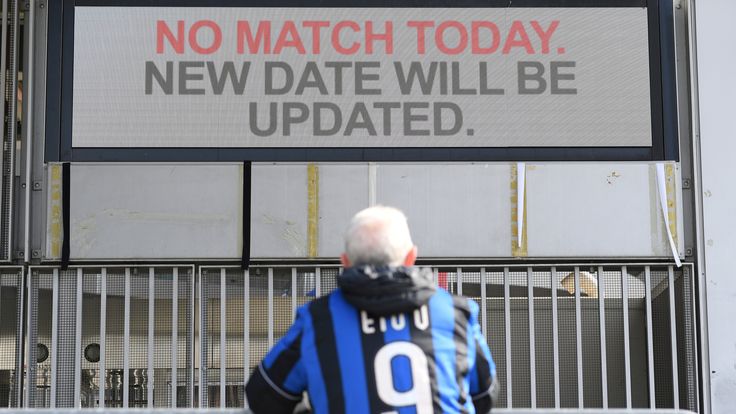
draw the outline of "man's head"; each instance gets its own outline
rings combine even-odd
[[[417,249],[411,239],[406,217],[401,211],[395,208],[383,206],[373,206],[365,209],[357,213],[352,219],[345,235],[345,252],[341,256],[341,260],[344,267],[359,265],[387,266],[412,266],[417,258]]]

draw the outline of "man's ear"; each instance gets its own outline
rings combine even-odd
[[[350,261],[347,256],[346,253],[342,253],[340,257],[341,265],[342,263],[343,268],[347,268],[351,267],[351,265]]]
[[[407,254],[403,262],[404,266],[412,266],[415,264],[417,257],[418,251],[417,246],[413,246],[412,248]]]

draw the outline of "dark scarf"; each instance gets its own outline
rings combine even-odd
[[[429,269],[414,267],[392,267],[356,266],[347,269],[339,276],[337,282],[347,301],[356,307],[377,316],[388,315],[410,311],[427,303],[435,290],[432,273]]]

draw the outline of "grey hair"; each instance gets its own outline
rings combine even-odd
[[[359,212],[353,217],[345,234],[345,252],[352,265],[395,266],[400,266],[414,245],[412,241],[406,217],[403,212],[395,208],[380,205],[367,208]]]

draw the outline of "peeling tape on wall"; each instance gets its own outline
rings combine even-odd
[[[61,257],[62,227],[62,186],[61,182],[62,174],[62,170],[61,165],[57,164],[50,165],[49,182],[49,208],[48,235],[47,258],[54,259]]]
[[[308,206],[307,229],[307,233],[308,257],[313,258],[317,256],[318,244],[319,210],[319,172],[317,164],[308,164],[307,169],[307,184]]]
[[[521,218],[519,212],[520,201],[519,198],[519,168],[516,164],[512,164],[510,177],[511,225],[511,238],[512,256],[517,257],[524,257],[528,256],[527,230],[527,209],[525,208],[526,200],[526,187],[523,188],[522,211]],[[519,243],[519,220],[522,220],[521,233],[521,243]],[[525,174],[524,169],[521,174]],[[524,180],[525,176],[520,179]]]

